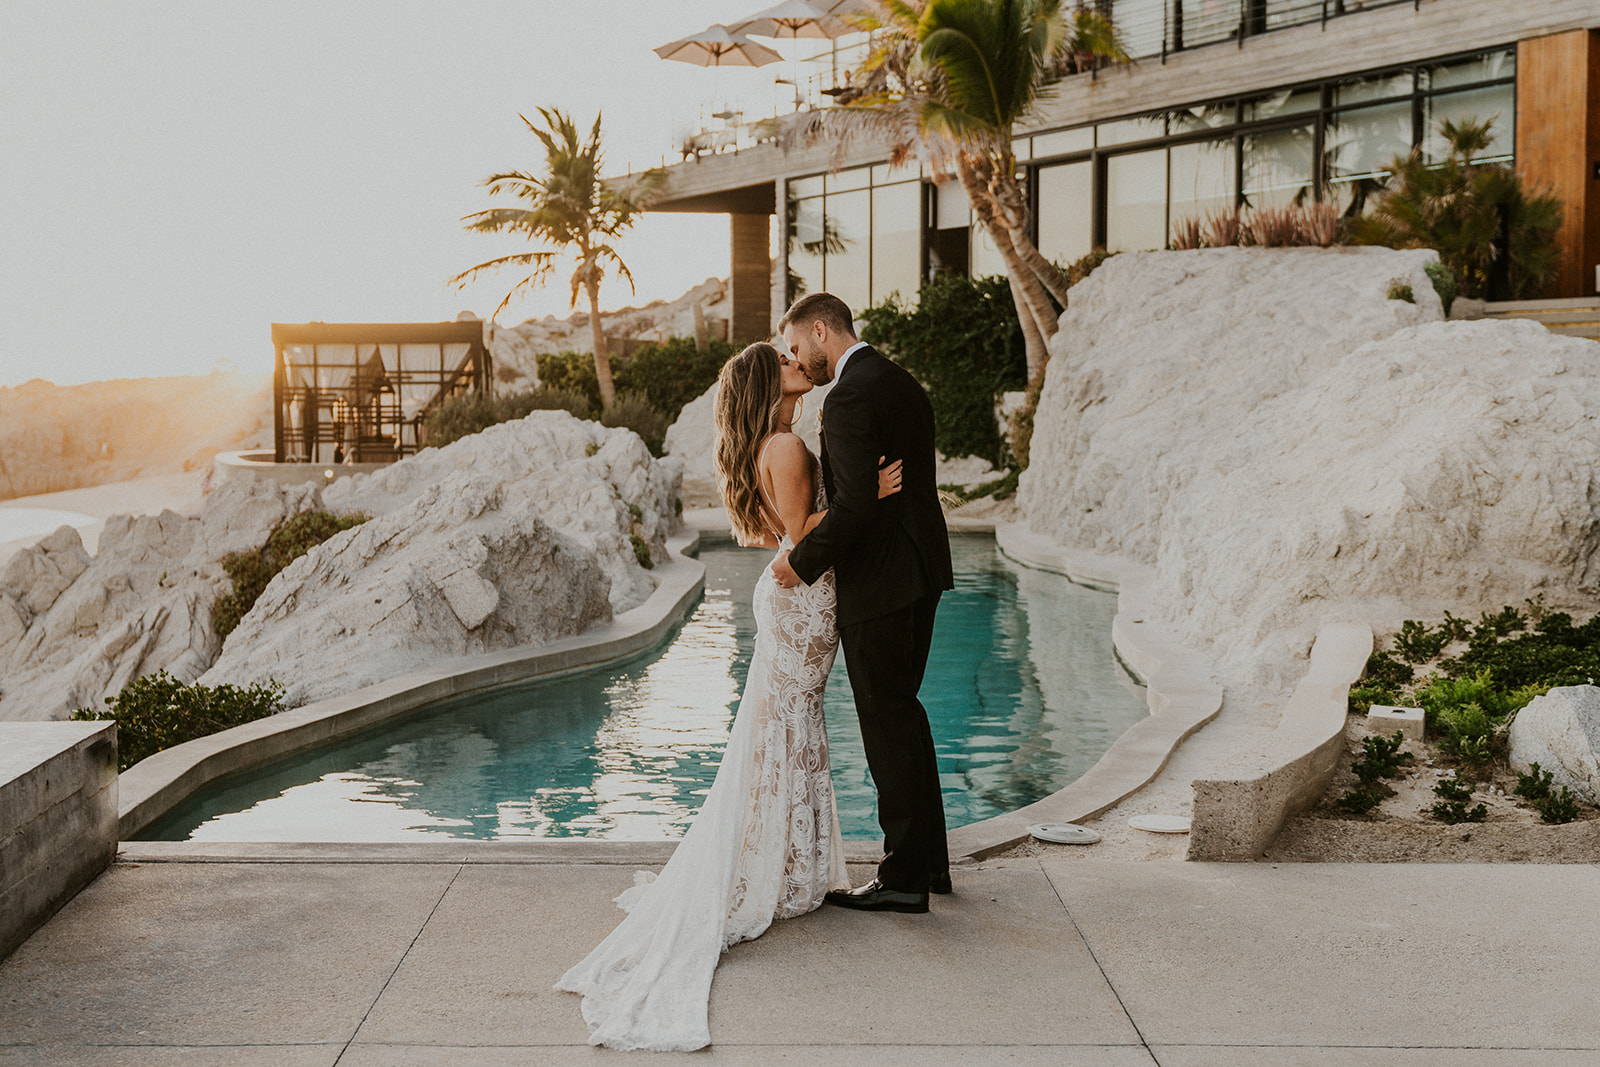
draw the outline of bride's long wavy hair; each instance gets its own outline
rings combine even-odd
[[[758,483],[757,459],[761,443],[778,429],[783,398],[780,356],[775,346],[764,342],[752,343],[725,363],[719,374],[714,414],[716,437],[714,460],[723,501],[740,544],[759,544],[770,534],[769,523],[763,518]]]

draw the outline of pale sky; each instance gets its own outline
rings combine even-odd
[[[444,283],[461,268],[530,246],[512,236],[468,234],[459,217],[509,199],[485,197],[479,182],[501,168],[539,169],[543,152],[516,116],[542,105],[568,109],[584,128],[603,110],[609,173],[659,161],[719,100],[738,100],[752,117],[778,108],[791,90],[772,83],[794,66],[707,69],[658,60],[651,47],[766,6],[761,0],[0,0],[0,386],[41,377],[63,384],[104,378],[208,372],[220,359],[253,374],[271,371],[270,322],[451,320],[466,308],[486,317],[518,275],[508,272],[461,292]],[[729,267],[724,215],[649,214],[621,246],[638,282],[637,298],[618,280],[601,295],[608,308],[673,296]],[[568,310],[565,278],[501,312],[504,324]],[[817,42],[776,42],[788,57],[815,52]]]

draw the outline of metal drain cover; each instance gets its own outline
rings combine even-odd
[[[1071,823],[1044,823],[1031,826],[1027,829],[1030,835],[1039,840],[1054,843],[1087,845],[1101,841],[1101,835],[1094,830]]]

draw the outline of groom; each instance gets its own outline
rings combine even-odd
[[[876,879],[859,888],[828,893],[828,902],[857,909],[919,913],[928,911],[928,893],[950,893],[945,823],[935,750],[925,710],[918,700],[941,592],[954,586],[949,543],[936,488],[932,406],[923,389],[908,372],[856,338],[849,306],[829,293],[813,293],[796,300],[778,324],[785,343],[813,385],[837,382],[822,407],[822,464],[829,507],[824,518],[791,552],[781,554],[772,565],[775,580],[784,587],[813,582],[831,566],[836,576],[838,629],[857,709],[869,768],[876,786],[885,852]],[[879,500],[877,475],[880,457],[903,460],[902,492]]]

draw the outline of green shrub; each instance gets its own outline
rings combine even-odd
[[[642,346],[628,355],[614,354],[611,363],[617,393],[634,392],[643,394],[651,404],[674,420],[685,405],[702,394],[713,385],[722,366],[736,350],[731,343],[711,339],[705,351],[698,350],[692,338],[674,337],[660,343]],[[539,377],[543,386],[577,391],[588,397],[595,411],[600,407],[599,389],[592,354],[564,350],[538,356]]]
[[[653,569],[655,564],[647,542],[637,533],[630,533],[629,536],[631,545],[638,563],[645,569]]]
[[[1007,279],[1003,276],[972,278],[953,272],[941,272],[924,284],[915,307],[903,306],[896,296],[860,314],[861,336],[910,371],[927,389],[934,411],[936,447],[948,457],[977,456],[998,467],[1009,462],[994,412],[999,393],[1022,388],[1027,380],[1024,342]]]
[[[225,638],[233,631],[273,578],[292,561],[336,534],[368,520],[369,516],[358,514],[338,515],[322,510],[307,510],[290,516],[276,524],[261,549],[225,555],[220,563],[234,587],[217,598],[212,607],[212,622],[215,633]]]
[[[214,687],[181,683],[163,671],[128,682],[116,696],[106,698],[107,709],[79,708],[71,716],[78,721],[116,720],[117,725],[119,768],[124,770],[154,753],[192,739],[283,711],[283,688],[275,681],[253,684],[247,688],[226,684]]]
[[[655,407],[642,393],[619,393],[611,409],[603,413],[600,421],[607,427],[622,427],[632,430],[642,438],[652,454],[658,456],[663,455],[664,438],[674,419]]]
[[[1412,303],[1416,302],[1413,289],[1410,284],[1394,280],[1388,287],[1386,294],[1388,299]]]
[[[424,439],[429,446],[441,447],[497,424],[522,418],[536,410],[565,410],[579,418],[592,419],[598,406],[580,391],[568,388],[542,386],[520,391],[493,394],[469,393],[450,398],[431,411],[425,420]]]
[[[1517,785],[1513,791],[1516,795],[1532,801],[1541,800],[1550,794],[1553,781],[1553,773],[1543,770],[1539,762],[1531,762],[1529,772],[1519,772],[1517,776]]]
[[[1068,286],[1073,286],[1084,280],[1099,266],[1118,253],[1108,251],[1102,247],[1098,247],[1083,255],[1064,269]]]
[[[1349,692],[1348,703],[1349,714],[1363,716],[1367,714],[1373,705],[1398,706],[1399,694],[1383,685],[1353,686]]]
[[[1453,278],[1455,291],[1464,297],[1500,299],[1535,295],[1555,273],[1559,251],[1554,239],[1562,218],[1561,200],[1544,192],[1529,193],[1512,165],[1469,162],[1489,145],[1493,121],[1443,121],[1438,128],[1451,149],[1444,162],[1432,162],[1418,149],[1389,163],[1394,176],[1372,210],[1347,221],[1352,242],[1400,248],[1434,248]]]
[[[1580,806],[1568,788],[1564,786],[1557,792],[1552,792],[1536,801],[1534,805],[1544,823],[1561,824],[1573,821],[1580,816]]]
[[[1336,800],[1336,806],[1341,810],[1350,814],[1365,815],[1377,807],[1385,797],[1386,791],[1381,787],[1373,785],[1362,785],[1347,791]]]
[[[1363,783],[1370,785],[1380,780],[1397,777],[1405,766],[1415,763],[1415,756],[1411,753],[1401,751],[1405,736],[1399,731],[1389,736],[1374,735],[1362,739],[1363,756],[1352,764],[1352,770]]]
[[[1448,316],[1458,293],[1455,277],[1447,266],[1438,260],[1426,263],[1424,269],[1441,301],[1444,315]]]
[[[1450,777],[1442,779],[1435,786],[1433,792],[1442,799],[1430,807],[1429,814],[1449,824],[1484,821],[1487,815],[1486,804],[1480,803],[1473,807],[1467,807],[1473,796],[1472,783],[1457,772]]]

